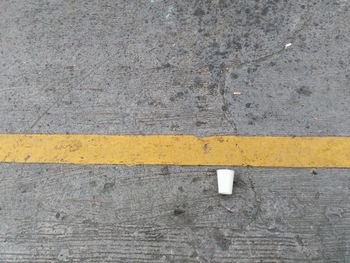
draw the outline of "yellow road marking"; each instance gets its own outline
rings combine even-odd
[[[30,135],[22,134],[0,134],[0,162],[15,163],[58,163],[81,164],[124,164],[128,165],[149,164],[193,165],[240,166],[277,167],[350,167],[350,137],[282,137],[260,136],[223,136],[197,137],[185,135],[154,135],[150,136],[132,135],[121,136],[107,135],[54,135],[34,134]]]

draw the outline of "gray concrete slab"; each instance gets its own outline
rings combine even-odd
[[[207,135],[226,134],[259,135],[350,135],[349,61],[350,57],[349,35],[350,4],[347,0],[323,1],[285,1],[281,0],[239,1],[218,0],[212,1],[67,1],[1,0],[0,5],[0,133],[182,134]],[[92,166],[0,164],[0,262],[348,262],[350,258],[350,193],[349,170],[278,169],[237,168],[238,178],[233,197],[221,197],[216,194],[215,177],[212,167],[122,166]],[[285,49],[287,42],[293,45]]]
[[[11,164],[2,164],[0,175],[1,183],[0,188],[1,194],[0,257],[3,262],[156,262],[347,262],[349,255],[350,222],[349,217],[349,175],[348,170],[266,169],[238,168],[233,196],[219,196],[217,192],[215,171],[206,167],[190,167],[146,166],[142,167],[104,166],[31,165]]]

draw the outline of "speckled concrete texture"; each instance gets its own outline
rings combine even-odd
[[[119,1],[67,0],[0,0],[0,133],[78,133],[123,134],[266,135],[350,135],[350,44],[350,3],[346,0],[325,1],[247,0],[180,1],[144,0]],[[0,164],[0,262],[348,262],[350,257],[350,172],[346,169],[270,169],[236,168],[237,176],[233,196],[217,196],[215,172],[212,167],[142,166],[140,167]]]

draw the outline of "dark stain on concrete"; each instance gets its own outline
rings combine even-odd
[[[306,96],[310,96],[312,93],[312,92],[309,87],[305,86],[302,86],[295,91],[300,95]]]
[[[186,212],[185,211],[185,210],[180,208],[176,208],[175,210],[174,208],[173,214],[176,216],[180,215]]]
[[[263,16],[266,16],[269,11],[269,7],[267,6],[265,7],[264,7],[261,13]]]
[[[184,97],[184,92],[180,91],[181,92],[178,92],[173,96],[168,99],[172,102],[173,102],[178,100]]]
[[[230,75],[232,79],[238,79],[239,77],[239,75],[235,73],[231,73]]]
[[[196,183],[194,182],[200,181],[200,177],[194,177],[191,181],[191,183]]]
[[[169,169],[169,167],[167,166],[163,166],[165,167],[161,168],[161,174],[164,175],[169,175],[170,174]]]
[[[318,193],[317,191],[314,198],[317,200],[319,199],[320,195],[319,191]]]
[[[194,11],[193,15],[196,16],[200,17],[206,14],[205,13],[203,10],[204,9],[198,8]]]
[[[115,184],[115,182],[110,182],[112,183],[105,183],[103,188],[103,192],[106,192],[104,193],[109,192],[113,189],[113,188]]]
[[[196,121],[196,126],[199,127],[203,125],[207,124],[207,122],[201,121]]]
[[[219,230],[215,230],[214,233],[214,238],[216,242],[216,245],[223,251],[229,250],[228,249],[231,244],[231,241],[227,239],[223,233]]]
[[[297,242],[300,246],[304,246],[304,244],[302,240],[299,235],[295,235],[297,236],[295,237]]]

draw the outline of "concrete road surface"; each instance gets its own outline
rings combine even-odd
[[[162,134],[221,135],[318,135],[350,136],[350,2],[346,0],[234,0],[193,1],[133,0],[0,0],[0,133]],[[99,166],[20,164],[0,164],[0,262],[277,262],[350,262],[350,169],[271,169],[234,167],[237,174],[233,196],[218,196],[214,167],[146,166]]]

